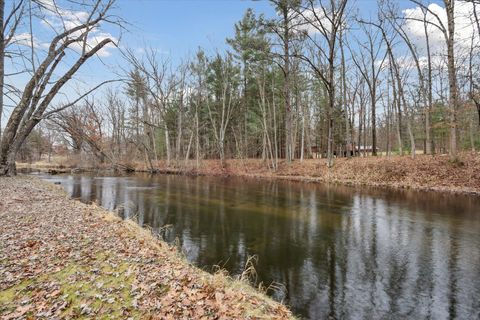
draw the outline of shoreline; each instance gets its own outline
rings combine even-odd
[[[167,319],[186,318],[219,319],[295,319],[285,305],[276,302],[245,282],[231,278],[222,273],[210,274],[190,264],[172,247],[155,237],[150,231],[139,226],[133,221],[123,220],[106,210],[94,204],[89,205],[68,198],[62,188],[34,177],[0,178],[0,218],[3,222],[0,229],[0,318],[11,319],[24,317],[49,318],[101,317],[142,319],[149,317]]]
[[[314,183],[336,184],[351,186],[364,186],[378,188],[409,190],[480,196],[480,153],[463,153],[458,163],[450,162],[447,155],[438,155],[434,156],[418,155],[415,159],[405,156],[354,158],[350,159],[342,158],[335,159],[334,168],[327,169],[325,159],[309,159],[302,162],[297,160],[289,164],[281,160],[276,171],[270,170],[261,159],[231,160],[226,160],[226,168],[221,168],[219,160],[202,160],[198,171],[195,165],[195,161],[181,161],[167,166],[166,161],[159,161],[156,166],[158,170],[151,174],[173,174],[199,176],[242,177],[257,179],[275,179]],[[106,169],[82,168],[69,168],[53,164],[49,166],[41,165],[18,164],[18,169],[29,169],[55,173],[72,173],[101,171]],[[141,164],[136,164],[133,172],[150,172]]]

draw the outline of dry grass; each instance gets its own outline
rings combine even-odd
[[[327,168],[326,159],[309,159],[302,161],[296,160],[291,163],[281,160],[276,171],[269,169],[266,162],[259,159],[232,159],[226,161],[226,165],[223,169],[219,160],[202,160],[198,169],[194,160],[174,162],[173,160],[168,167],[166,161],[159,161],[156,165],[160,173],[219,176],[240,176],[258,178],[273,178],[354,185],[362,185],[413,189],[475,194],[480,194],[480,154],[476,152],[467,152],[460,154],[458,161],[451,162],[448,155],[418,155],[413,160],[408,156],[400,156],[358,157],[350,159],[342,158],[335,159],[333,168]],[[132,163],[137,171],[149,171],[143,162]],[[40,169],[47,169],[52,168],[51,164],[37,163],[30,167]]]
[[[290,163],[281,160],[276,171],[269,169],[264,161],[257,159],[235,160],[227,160],[225,168],[222,168],[218,160],[203,160],[199,169],[195,169],[195,161],[177,163],[167,167],[165,162],[161,162],[157,165],[166,171],[187,174],[240,176],[256,178],[277,178],[313,182],[336,183],[351,185],[361,185],[447,192],[475,194],[480,194],[480,153],[475,152],[461,153],[457,161],[451,162],[448,155],[417,155],[414,160],[408,156],[374,157],[339,158],[335,159],[333,167],[328,169],[326,159],[309,159],[302,161],[297,160]]]

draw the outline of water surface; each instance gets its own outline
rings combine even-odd
[[[285,290],[269,290],[273,298],[285,302],[298,316],[313,319],[480,319],[480,198],[472,196],[455,196],[436,193],[405,192],[280,181],[162,175],[155,176],[139,175],[119,177],[98,177],[88,174],[77,175],[41,176],[48,180],[60,182],[71,196],[85,202],[95,201],[109,210],[117,210],[122,217],[136,219],[140,225],[147,225],[162,233],[167,241],[178,241],[187,258],[196,265],[210,271],[219,265],[235,275],[242,271],[249,256],[258,255],[258,282],[284,284]]]

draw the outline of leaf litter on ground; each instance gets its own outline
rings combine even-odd
[[[141,228],[131,221],[124,221],[96,205],[88,205],[69,199],[61,188],[32,177],[0,178],[0,311],[0,319],[66,319],[89,318],[122,319],[292,319],[292,314],[285,306],[272,300],[243,282],[233,280],[222,274],[209,274],[191,265],[172,247],[152,236],[150,232]]]

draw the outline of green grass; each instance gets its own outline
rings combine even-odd
[[[120,319],[125,317],[124,312],[127,312],[129,317],[137,318],[139,314],[133,309],[133,298],[131,293],[134,276],[127,272],[130,264],[122,263],[114,267],[104,261],[103,257],[98,256],[94,263],[87,266],[76,264],[70,264],[57,272],[40,276],[34,279],[25,280],[6,290],[0,291],[0,312],[4,313],[15,311],[20,301],[36,300],[34,296],[38,294],[38,286],[45,282],[57,284],[59,292],[52,300],[61,301],[64,307],[60,314],[61,318],[71,318],[82,319],[91,318],[94,314],[96,319]],[[82,313],[85,308],[89,310],[88,314]],[[24,316],[35,316],[30,312]]]

